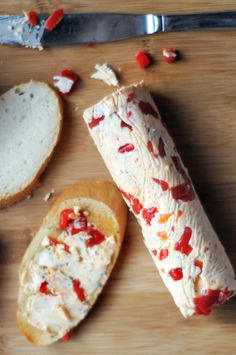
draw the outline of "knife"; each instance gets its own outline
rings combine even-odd
[[[48,15],[39,15],[39,24],[33,28],[27,21],[25,16],[20,16],[0,15],[0,44],[23,46],[33,48],[49,47],[59,45],[64,45],[109,42],[140,36],[153,34],[162,32],[192,30],[203,29],[215,29],[219,28],[223,29],[236,28],[236,12],[220,12],[216,13],[177,14],[164,15],[152,14],[127,14],[105,13],[76,13],[66,14],[56,28],[52,31],[47,31],[44,27],[44,23]]]

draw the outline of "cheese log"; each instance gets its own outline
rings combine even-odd
[[[183,164],[173,141],[162,122],[159,112],[147,89],[141,84],[121,89],[106,97],[96,105],[87,109],[84,113],[84,119],[87,124],[89,131],[111,174],[129,207],[135,215],[142,229],[144,241],[163,280],[182,314],[186,317],[196,314],[209,314],[214,306],[223,303],[235,293],[236,283],[234,271],[222,245],[219,240],[197,196],[187,171]]]

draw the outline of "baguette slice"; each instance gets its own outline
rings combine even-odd
[[[27,195],[37,186],[39,177],[47,166],[54,149],[59,139],[62,125],[63,108],[61,99],[55,91],[44,82],[31,81],[14,87],[0,97],[0,139],[1,143],[0,156],[0,207],[4,207],[14,203],[23,198]]]
[[[19,326],[27,338],[32,342],[38,345],[47,345],[61,338],[85,317],[95,302],[110,274],[118,256],[125,230],[127,217],[127,209],[118,189],[111,182],[99,181],[83,181],[69,187],[61,194],[48,213],[36,235],[27,249],[22,261],[19,272],[20,283],[18,299],[18,308],[17,317]],[[84,248],[86,238],[82,232],[69,235],[64,231],[64,235],[58,225],[61,211],[65,209],[71,209],[77,213],[84,210],[89,227],[99,231],[105,236],[105,240],[99,244]],[[49,264],[57,254],[61,265],[64,257],[69,259],[68,268],[54,265],[50,271],[46,266],[45,273],[52,272],[45,278],[48,282],[46,289],[55,293],[47,295],[40,292],[41,288],[41,271],[37,271],[38,260],[44,260],[43,266],[45,267],[45,250],[53,250],[49,256]],[[48,302],[57,302],[57,298],[63,298],[64,303],[58,307],[64,311],[61,318],[57,306],[55,316]],[[45,246],[45,236],[58,240],[63,236],[64,245]],[[65,280],[58,274],[59,270],[68,276],[73,267],[73,280]],[[74,286],[75,278],[77,283],[78,299],[74,292]],[[87,267],[93,258],[94,262],[91,270]],[[56,279],[58,283],[55,287],[57,292],[51,288]],[[67,244],[67,252],[61,249]],[[80,241],[80,246],[74,245]],[[58,287],[63,289],[58,292]],[[69,283],[73,282],[73,288]],[[36,308],[30,308],[35,304]],[[97,277],[99,271],[101,276]]]

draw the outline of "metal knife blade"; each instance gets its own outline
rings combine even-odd
[[[57,27],[52,31],[45,30],[43,25],[48,15],[39,15],[39,26],[33,27],[27,23],[25,16],[7,16],[9,15],[0,16],[0,44],[16,45],[34,48],[47,47],[59,45],[65,45],[89,43],[96,43],[116,41],[139,36],[152,34],[160,32],[221,28],[236,28],[236,12],[223,12],[219,13],[213,13],[168,15],[146,14],[126,14],[104,13],[80,13],[66,14]]]

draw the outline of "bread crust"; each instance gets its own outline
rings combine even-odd
[[[127,208],[119,191],[112,182],[106,181],[82,181],[66,188],[60,195],[52,206],[49,212],[44,219],[42,224],[38,232],[28,247],[22,260],[19,271],[20,275],[26,270],[30,260],[37,251],[45,234],[40,233],[60,211],[60,207],[66,200],[75,199],[85,199],[88,201],[90,199],[101,202],[101,212],[104,205],[108,207],[111,212],[109,216],[104,216],[101,222],[103,227],[102,230],[112,227],[115,239],[116,239],[116,249],[113,257],[106,271],[107,276],[109,277],[117,259],[123,239],[127,220]],[[18,300],[17,322],[22,331],[29,341],[37,345],[47,345],[59,339],[59,336],[51,337],[48,333],[43,332],[27,322],[22,312],[22,301],[24,301],[24,296],[20,289]],[[102,289],[96,289],[96,294],[92,306],[95,302]]]
[[[42,82],[31,81],[31,83],[39,83],[48,87],[54,94],[56,96],[59,109],[60,118],[59,119],[59,126],[58,133],[55,140],[53,144],[53,148],[51,152],[44,162],[42,164],[35,176],[33,180],[22,190],[13,195],[11,195],[5,198],[1,199],[0,200],[0,209],[6,207],[8,207],[17,202],[23,199],[27,196],[40,184],[39,181],[40,176],[41,176],[49,162],[61,137],[62,130],[63,124],[63,115],[64,111],[63,104],[62,100],[58,92],[52,87],[46,83]],[[18,87],[21,85],[28,84],[26,83],[22,83],[22,84],[15,86]]]

